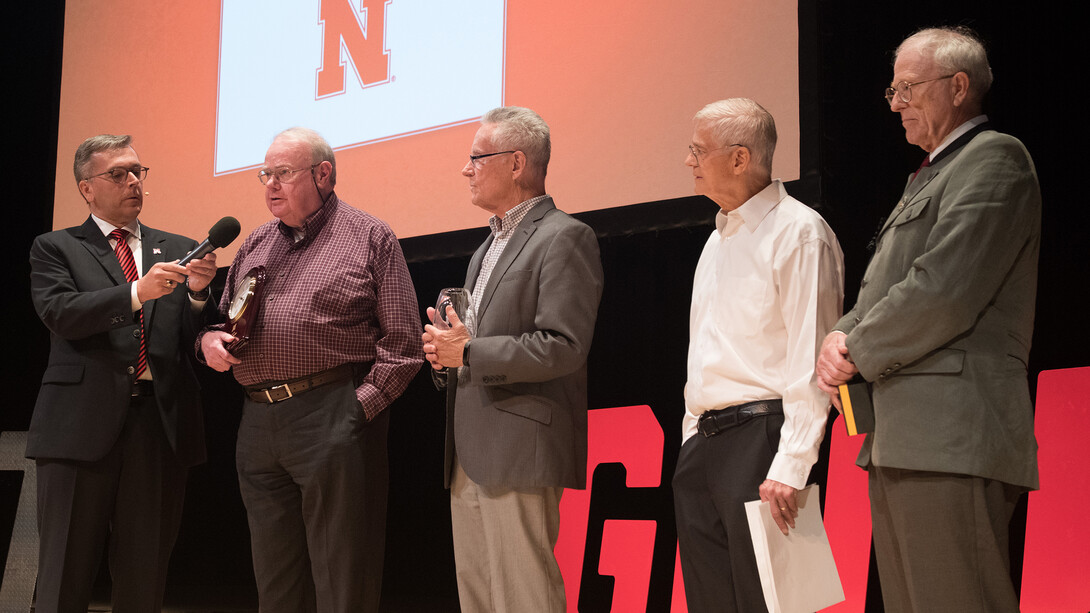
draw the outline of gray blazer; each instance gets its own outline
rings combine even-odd
[[[90,216],[83,225],[41,235],[35,239],[30,253],[32,298],[37,313],[51,333],[51,350],[29,429],[27,455],[31,457],[92,461],[100,459],[112,448],[122,430],[130,406],[131,376],[127,371],[138,354],[139,323],[131,309],[131,288],[108,241]],[[172,293],[143,304],[149,366],[155,381],[155,394],[167,439],[184,467],[205,461],[205,447],[199,389],[190,358],[198,318],[192,313],[186,289],[178,286]],[[176,260],[197,245],[194,240],[141,225],[143,270],[148,271],[154,263]]]
[[[962,137],[908,183],[902,199],[879,232],[876,251],[866,271],[855,307],[835,326],[847,334],[847,348],[864,378],[872,382],[876,429],[865,441],[857,464],[974,475],[1029,488],[1038,488],[1037,451],[1027,376],[1027,366],[1034,315],[1041,219],[1041,197],[1033,162],[1020,141],[981,126]]]
[[[477,335],[468,345],[469,365],[448,373],[445,484],[450,487],[455,449],[461,466],[475,483],[493,487],[586,487],[587,439],[587,361],[603,285],[603,274],[596,237],[592,229],[557,209],[550,197],[533,207],[521,222],[497,262],[477,310]],[[468,269],[465,286],[472,291],[491,237],[474,254]]]

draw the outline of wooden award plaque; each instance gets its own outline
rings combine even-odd
[[[237,339],[227,344],[227,349],[232,352],[240,348],[248,342],[252,327],[258,316],[262,291],[266,278],[266,272],[264,266],[256,266],[247,273],[239,284],[231,300],[228,311],[229,320],[225,330]]]

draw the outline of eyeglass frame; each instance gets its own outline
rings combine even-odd
[[[689,144],[688,147],[690,153],[696,161],[698,166],[701,162],[700,156],[719,150],[737,146],[744,147],[748,147],[741,143],[733,143],[735,144],[726,145],[712,149],[705,150],[700,154],[696,151],[701,148],[694,144]]]
[[[286,169],[271,171],[264,169],[260,170],[257,174],[259,181],[263,186],[267,186],[269,180],[274,178],[282,184],[288,184],[292,183],[296,180],[284,181],[283,177],[306,170],[312,171],[323,162],[319,162],[309,166],[309,168]]]
[[[102,178],[119,185],[124,183],[127,179],[129,174],[134,175],[139,183],[146,178],[150,168],[142,166],[125,168],[118,166],[103,172],[83,178],[81,181],[89,181],[95,178]],[[114,171],[124,171],[124,175],[118,175],[116,179],[114,177]]]
[[[911,100],[912,96],[911,91],[911,87],[913,86],[954,77],[959,73],[956,72],[952,74],[910,83],[902,80],[891,87],[885,88],[885,98],[888,104],[892,104],[895,94],[903,103],[908,104]],[[905,90],[902,94],[898,89],[903,83]]]
[[[471,154],[469,157],[469,163],[474,169],[480,168],[479,160],[490,157],[498,155],[511,153],[515,153],[519,150],[511,150],[507,151],[503,151],[484,154],[479,154],[475,155]]]

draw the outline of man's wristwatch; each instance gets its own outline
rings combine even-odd
[[[200,291],[194,291],[189,288],[189,282],[187,278],[186,285],[189,296],[192,300],[199,301],[206,301],[210,296],[210,292],[208,287],[206,287]]]

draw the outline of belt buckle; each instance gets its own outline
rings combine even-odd
[[[287,383],[271,387],[264,390],[267,400],[271,404],[284,400],[289,399],[293,396],[289,385]],[[271,396],[270,392],[278,389],[282,388],[287,392],[287,396],[278,400],[274,400]]]
[[[706,439],[716,435],[722,431],[716,418],[718,415],[703,415],[699,421],[698,419],[698,430]]]

